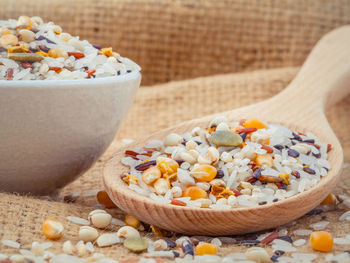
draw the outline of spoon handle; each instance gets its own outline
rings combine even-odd
[[[283,102],[283,109],[278,109],[285,112],[290,111],[297,111],[297,115],[302,116],[302,114],[323,114],[326,108],[336,103],[350,93],[350,26],[344,26],[330,32],[323,37],[315,46],[295,78],[286,89],[272,99],[281,106],[281,99]]]

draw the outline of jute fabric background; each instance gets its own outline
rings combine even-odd
[[[92,169],[61,191],[61,196],[74,192],[81,193],[95,189],[103,189],[102,178],[102,169],[105,162],[112,156],[114,151],[123,143],[119,138],[135,138],[140,137],[164,127],[192,118],[211,113],[219,112],[251,103],[267,98],[281,90],[285,87],[297,72],[299,68],[284,68],[280,69],[269,70],[201,78],[193,80],[174,82],[162,85],[141,88],[138,93],[134,104],[121,130],[119,135],[108,150]],[[48,217],[58,218],[64,224],[66,229],[64,238],[56,242],[52,250],[59,252],[64,241],[69,240],[78,241],[77,232],[79,227],[65,219],[70,215],[86,218],[97,202],[95,197],[80,197],[75,204],[66,204],[57,202],[42,200],[32,197],[25,197],[2,193],[0,197],[0,220],[1,224],[0,239],[7,239],[16,240],[22,244],[24,248],[29,248],[32,241],[46,241],[41,232],[41,222]],[[344,148],[346,162],[350,163],[350,96],[328,111],[327,116],[341,141]],[[335,236],[343,236],[350,231],[350,222],[338,222],[341,211],[333,211],[310,217],[305,217],[299,220],[297,225],[289,228],[290,232],[295,229],[310,229],[309,224],[319,221],[325,214],[331,223],[329,228]],[[98,250],[101,252],[119,259],[132,256],[129,252],[120,245]],[[339,185],[334,193],[349,193],[350,183],[350,167],[346,167],[343,172]],[[245,248],[232,245],[226,245],[220,251],[221,256],[232,252],[245,251]],[[113,216],[120,219],[124,218],[123,212],[116,208],[108,210]],[[343,252],[347,247],[337,245],[333,252]],[[10,253],[15,251],[1,246],[0,251]],[[306,245],[299,250],[311,252],[309,245]],[[118,229],[111,227],[108,231]],[[149,237],[155,237],[148,233]],[[298,237],[292,235],[295,240]]]
[[[42,16],[46,20],[62,25],[63,29],[90,41],[105,46],[112,46],[122,54],[134,60],[143,67],[143,85],[148,85],[189,78],[257,69],[300,65],[318,39],[333,28],[350,22],[350,2],[346,0],[248,0],[241,1],[232,0],[67,0],[1,0],[0,19],[15,18],[22,14]]]
[[[139,138],[158,130],[194,118],[235,108],[268,98],[280,91],[291,81],[298,71],[300,65],[314,44],[325,33],[336,26],[350,22],[350,3],[346,1],[243,1],[133,1],[129,0],[111,1],[104,0],[98,1],[83,0],[39,1],[9,1],[1,0],[0,18],[5,19],[23,14],[38,15],[62,25],[65,30],[94,42],[113,47],[123,55],[130,57],[143,66],[143,86],[138,92],[134,104],[114,142],[93,168],[74,182],[61,190],[60,196],[74,192],[81,193],[93,189],[102,189],[102,169],[105,163],[122,143],[122,138]],[[28,196],[24,197],[2,192],[0,196],[0,239],[11,239],[20,242],[24,248],[29,248],[32,241],[46,241],[41,232],[41,222],[48,217],[58,218],[65,226],[65,235],[63,239],[56,242],[51,250],[59,252],[63,242],[69,240],[78,241],[77,233],[78,226],[67,221],[66,216],[70,215],[86,217],[96,204],[95,197],[80,197],[74,205],[51,201]],[[343,146],[346,164],[350,162],[350,97],[347,98],[327,111],[328,118]],[[289,229],[309,228],[309,224],[320,220],[321,216],[326,215],[331,224],[329,228],[334,235],[339,237],[350,233],[350,223],[337,220],[342,211],[334,211],[311,217],[303,217],[297,224]],[[120,245],[98,250],[119,259],[132,255]],[[346,167],[344,171],[335,193],[346,193],[350,186],[350,168]],[[220,251],[221,255],[246,249],[226,244]],[[108,210],[116,218],[123,219],[124,213],[117,208]],[[13,254],[14,250],[0,246],[0,251]],[[343,252],[346,247],[337,245],[333,252]],[[311,251],[310,245],[305,245],[299,251]],[[171,80],[188,79],[194,77],[200,77],[195,79],[163,83]],[[236,71],[251,71],[242,73],[222,74]],[[209,77],[199,76],[216,75]],[[149,84],[164,83],[159,85]]]

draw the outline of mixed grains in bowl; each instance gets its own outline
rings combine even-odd
[[[151,140],[142,148],[134,148],[126,151],[122,163],[131,169],[121,175],[122,180],[127,183],[130,189],[155,201],[160,203],[193,208],[228,209],[255,207],[275,203],[311,189],[326,175],[331,167],[327,159],[328,153],[331,149],[331,145],[320,141],[312,132],[300,133],[278,124],[267,124],[257,119],[251,119],[229,122],[226,117],[220,116],[213,119],[206,128],[196,127],[191,131],[181,134],[171,133],[162,140]]]
[[[123,120],[131,105],[141,80],[140,67],[129,59],[122,57],[110,48],[103,48],[71,35],[52,22],[44,23],[40,17],[21,16],[16,20],[12,19],[0,22],[0,151],[2,161],[0,165],[0,190],[41,195],[53,194],[59,189],[73,180],[92,166],[107,148],[114,138]]]
[[[43,80],[72,79],[99,78],[126,74],[136,70],[139,71],[140,67],[129,59],[122,57],[110,48],[103,48],[98,45],[94,45],[85,40],[81,40],[77,37],[72,36],[68,33],[62,31],[62,28],[52,22],[44,23],[40,17],[34,17],[20,16],[17,21],[13,19],[0,21],[0,80]]]

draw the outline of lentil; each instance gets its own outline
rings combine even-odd
[[[217,131],[211,134],[209,138],[210,141],[217,146],[236,146],[240,145],[243,141],[242,137],[235,133],[231,131],[227,131],[225,130],[223,131]]]
[[[148,247],[148,243],[147,239],[143,238],[126,238],[123,244],[126,248],[134,252],[139,253],[147,249]]]

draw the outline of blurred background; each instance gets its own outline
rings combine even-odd
[[[151,85],[165,82],[219,74],[301,65],[314,44],[327,32],[338,26],[350,23],[350,0],[344,0],[179,0],[15,0],[1,0],[0,19],[16,18],[21,15],[40,16],[46,21],[52,21],[62,26],[63,30],[72,34],[107,47],[111,46],[121,54],[132,59],[142,66],[143,78],[142,85]]]

